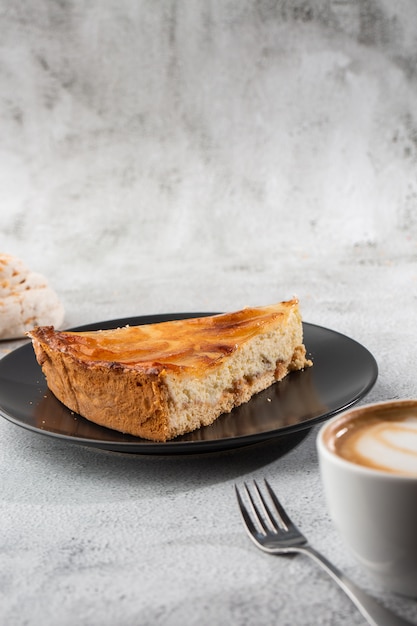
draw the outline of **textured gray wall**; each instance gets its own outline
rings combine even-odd
[[[96,264],[105,265],[110,280],[157,280],[161,275],[190,276],[200,290],[210,263],[232,277],[242,268],[256,276],[274,276],[284,268],[290,285],[298,268],[325,254],[334,260],[378,250],[383,263],[403,254],[415,258],[417,229],[417,5],[415,1],[363,0],[279,1],[203,0],[194,2],[139,0],[36,0],[0,2],[0,250],[23,257],[32,267],[49,275],[57,287],[64,272],[73,271],[75,285],[93,283]]]

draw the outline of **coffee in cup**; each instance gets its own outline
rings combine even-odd
[[[325,443],[337,456],[370,469],[378,470],[403,475],[417,476],[417,409],[412,403],[408,410],[402,403],[400,407],[394,406],[390,403],[373,410],[372,414],[358,410],[344,416],[341,420],[336,420],[325,432]]]
[[[417,598],[417,400],[400,400],[362,406],[345,412],[333,418],[321,427],[317,440],[321,475],[326,499],[331,517],[346,542],[358,559],[387,589]]]

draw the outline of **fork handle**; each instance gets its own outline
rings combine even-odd
[[[333,579],[349,597],[369,623],[374,626],[413,626],[412,623],[396,615],[358,587],[329,561],[325,557],[310,546],[299,546],[296,550],[309,556],[319,564]]]

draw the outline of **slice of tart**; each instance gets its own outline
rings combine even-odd
[[[232,313],[96,331],[57,331],[51,326],[38,327],[29,332],[37,359],[46,377],[48,387],[61,402],[71,410],[100,425],[154,441],[165,441],[214,422],[220,415],[249,400],[252,396],[286,376],[288,372],[309,366],[303,341],[302,323],[297,299],[269,306],[243,309]]]

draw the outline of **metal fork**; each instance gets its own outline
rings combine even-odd
[[[288,516],[269,483],[265,479],[265,484],[269,497],[265,497],[255,480],[252,494],[246,482],[244,486],[245,500],[235,484],[236,494],[240,510],[249,536],[258,548],[270,554],[280,554],[301,553],[310,556],[332,577],[354,603],[368,623],[374,626],[412,626],[410,622],[394,614],[358,587],[322,555],[309,545],[308,541]],[[248,506],[244,504],[246,499]]]

